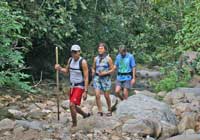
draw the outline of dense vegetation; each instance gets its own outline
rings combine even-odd
[[[70,55],[69,50],[70,46],[75,43],[80,44],[83,49],[83,55],[91,62],[92,58],[96,53],[96,45],[101,41],[106,42],[109,48],[109,53],[114,57],[117,52],[117,48],[119,44],[125,44],[136,57],[137,63],[146,64],[150,66],[158,65],[163,69],[163,73],[167,76],[156,86],[157,91],[164,90],[170,90],[178,86],[184,86],[190,77],[187,68],[178,69],[177,61],[180,55],[185,51],[190,50],[200,52],[200,0],[194,0],[141,0],[19,0],[0,0],[0,55],[0,87],[6,86],[13,87],[18,89],[31,90],[31,88],[26,81],[32,82],[39,79],[42,71],[44,78],[55,78],[53,66],[55,62],[55,47],[59,47],[60,51],[59,57],[60,63],[64,63]],[[200,73],[200,57],[192,66]]]

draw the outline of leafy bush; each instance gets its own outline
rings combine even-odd
[[[198,0],[193,0],[190,5],[189,4],[185,10],[185,14],[183,20],[183,26],[179,32],[177,34],[175,38],[177,42],[178,44],[179,42],[179,46],[177,47],[177,51],[181,52],[187,50],[199,51],[200,53],[200,37],[199,39],[200,33],[200,19],[199,21],[200,15],[200,1]]]
[[[192,64],[193,68],[194,68],[196,73],[200,75],[200,55],[198,55],[196,59]]]
[[[23,56],[21,52],[15,49],[15,44],[18,40],[23,38],[20,34],[22,28],[22,24],[18,22],[17,21],[19,17],[10,11],[10,8],[6,2],[2,1],[0,3],[0,30],[0,87],[7,86],[11,87],[12,88],[21,89],[31,91],[33,91],[29,85],[26,82],[22,81],[26,79],[30,76],[29,75],[22,73],[21,70],[25,68],[23,58]]]
[[[164,75],[163,79],[158,82],[154,83],[153,84],[155,88],[156,92],[163,91],[172,91],[170,90],[174,89],[178,87],[183,87],[187,86],[188,81],[191,79],[190,70],[189,72],[189,67],[184,67],[181,69],[179,69],[177,65],[176,65],[172,67],[168,67],[164,68],[161,70]]]

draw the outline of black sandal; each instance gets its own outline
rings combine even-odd
[[[112,112],[110,111],[106,113],[106,116],[110,117],[111,115],[112,117]]]
[[[96,113],[100,116],[103,116],[103,112],[98,112]]]

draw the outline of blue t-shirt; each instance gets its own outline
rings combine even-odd
[[[121,54],[119,54],[116,56],[115,65],[117,68],[117,72],[118,72],[117,76],[117,80],[121,81],[125,81],[133,79],[132,78],[132,72],[133,67],[137,66],[136,65],[135,60],[133,55],[129,53],[126,53],[126,54],[123,58]],[[131,73],[131,74],[123,74],[125,73]]]

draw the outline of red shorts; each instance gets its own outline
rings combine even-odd
[[[70,89],[70,95],[69,93],[70,97],[70,102],[74,103],[76,105],[80,105],[81,103],[82,95],[84,91],[84,89],[76,87]]]

